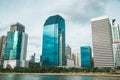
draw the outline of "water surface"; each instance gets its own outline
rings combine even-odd
[[[40,76],[42,75],[32,74],[0,74],[0,80],[120,80],[120,77],[103,77],[89,76],[57,76],[59,75],[55,76],[51,75],[52,76],[48,75],[50,76],[42,76],[44,75]]]

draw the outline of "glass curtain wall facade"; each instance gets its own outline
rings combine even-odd
[[[52,16],[47,19],[44,25],[43,32],[43,37],[42,52],[42,66],[61,66],[65,65],[65,23],[64,19],[60,16],[58,15],[54,15],[56,16]]]
[[[92,60],[91,55],[91,50],[90,46],[83,46],[80,48],[81,50],[80,49],[81,53],[81,67],[92,67],[92,63],[91,65],[92,62],[91,58]]]
[[[3,65],[4,57],[6,44],[7,37],[6,36],[2,36],[0,42],[0,65]]]
[[[20,60],[21,50],[22,36],[22,32],[14,31],[16,32],[8,32],[7,41],[5,53],[5,60]]]
[[[117,66],[115,67],[120,66],[120,32],[119,25],[115,23],[115,19],[111,22],[113,22],[112,25],[112,33],[113,43],[113,47],[114,61],[114,65]]]

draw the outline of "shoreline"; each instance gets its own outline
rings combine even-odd
[[[120,74],[116,74],[104,73],[15,73],[11,72],[13,73],[7,72],[9,73],[0,73],[1,74],[24,74],[28,75],[26,74],[35,75],[48,76],[52,75],[51,76],[53,75],[62,76],[107,76],[105,77],[109,76],[114,77],[115,76],[116,77],[120,77]]]

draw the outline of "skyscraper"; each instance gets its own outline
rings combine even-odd
[[[101,17],[95,18],[91,20],[93,22],[91,23],[92,29],[92,35],[93,47],[94,61],[94,66],[97,67],[114,67],[113,51],[112,46],[112,36],[111,25],[109,19],[110,18],[103,16],[105,17]]]
[[[119,25],[115,23],[115,19],[113,19],[112,22],[112,30],[113,44],[113,48],[114,60],[115,66],[120,66],[120,32]]]
[[[25,31],[25,27],[21,24],[17,22],[13,24],[12,24],[10,28],[10,30],[7,34],[7,39],[5,51],[5,54],[4,59],[7,61],[4,61],[5,63],[5,68],[7,64],[6,63],[10,63],[9,66],[10,64],[13,69],[13,67],[19,66],[17,67],[24,67],[25,63],[24,65],[24,61],[26,60],[27,44],[28,37],[27,34],[23,31]],[[11,64],[13,64],[13,61],[16,66],[14,66],[12,65]],[[21,62],[21,66],[20,64]]]
[[[71,58],[71,48],[68,44],[65,49],[66,57],[67,58]]]
[[[80,48],[81,60],[81,67],[92,67],[92,62],[91,51],[91,47],[89,46],[83,46]]]
[[[6,38],[7,40],[6,36],[2,36],[1,38],[0,36],[0,63],[1,67],[3,64],[5,51],[6,43]]]
[[[61,66],[65,65],[65,21],[62,17],[58,15],[53,15],[55,16],[50,16],[46,21],[43,28],[43,36],[42,51],[42,65],[45,66]]]
[[[70,67],[74,67],[75,65],[73,64],[75,63],[73,58],[72,60],[71,48],[67,43],[67,45],[65,49],[66,59],[66,66]]]

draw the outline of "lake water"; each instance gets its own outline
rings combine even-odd
[[[0,74],[0,80],[120,80],[120,77],[103,77],[89,76],[42,76],[44,75],[40,76],[42,75],[32,74]]]

